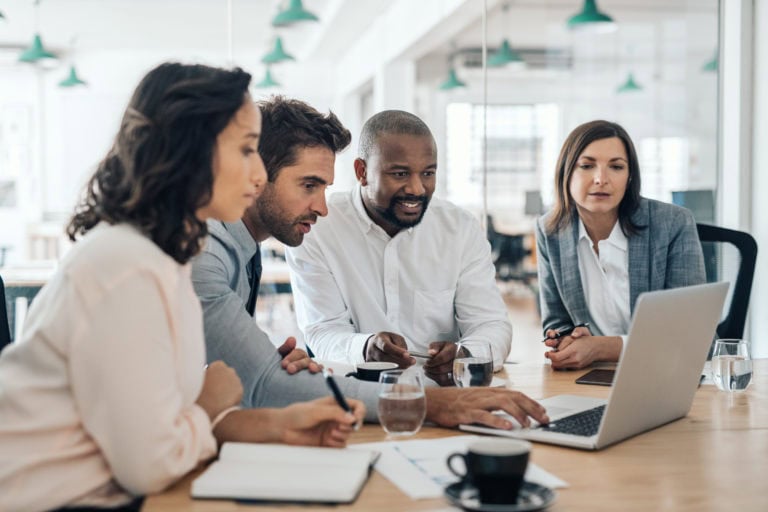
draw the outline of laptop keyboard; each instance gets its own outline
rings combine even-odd
[[[597,434],[603,414],[605,410],[605,404],[597,407],[569,416],[560,419],[540,428],[545,431],[563,433],[580,436],[590,437]]]

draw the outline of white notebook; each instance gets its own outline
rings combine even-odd
[[[372,465],[378,457],[378,452],[361,450],[291,446],[276,444],[225,443],[220,452],[218,460],[214,462],[192,483],[191,494],[193,498],[206,498],[301,502],[346,503],[354,501],[368,477]]]

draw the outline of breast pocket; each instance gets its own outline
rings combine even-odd
[[[441,339],[446,340],[457,337],[456,329],[454,299],[455,288],[446,290],[432,291],[415,290],[414,305],[415,331],[421,334],[425,340],[433,341]]]

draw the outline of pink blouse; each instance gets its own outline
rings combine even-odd
[[[22,340],[6,348],[0,356],[0,510],[44,510],[70,504],[108,506],[126,503],[136,496],[160,491],[217,451],[208,416],[195,402],[203,383],[205,356],[201,310],[189,278],[190,265],[179,265],[136,229],[127,225],[110,226],[101,224],[75,244],[50,282],[41,290],[28,313]]]

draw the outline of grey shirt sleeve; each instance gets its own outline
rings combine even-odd
[[[291,376],[280,365],[281,357],[264,332],[256,325],[254,320],[245,309],[244,300],[230,287],[228,278],[234,273],[236,259],[228,257],[225,250],[213,250],[219,242],[210,236],[207,248],[193,260],[192,283],[202,305],[207,357],[208,361],[222,360],[235,369],[242,382],[244,390],[242,405],[246,407],[281,407],[300,401],[316,399],[330,394],[322,376],[303,371]],[[366,421],[378,421],[377,406],[377,385],[348,378],[337,380],[344,395],[364,401],[367,410]]]

